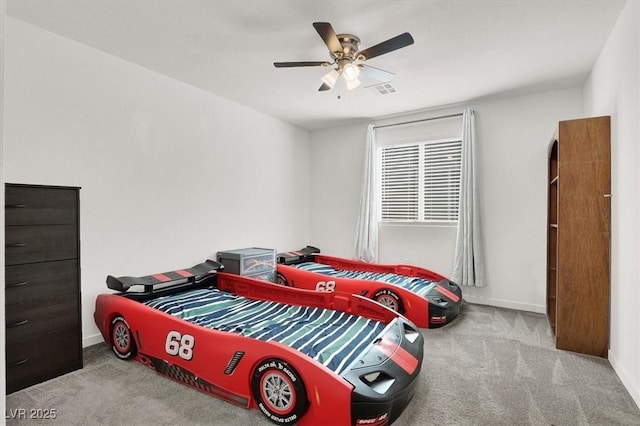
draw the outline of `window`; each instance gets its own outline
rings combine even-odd
[[[460,191],[461,138],[452,138],[378,147],[379,193],[379,219],[384,222],[406,222],[437,223],[457,222]]]

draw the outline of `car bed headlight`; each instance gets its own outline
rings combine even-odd
[[[380,394],[384,394],[388,391],[395,381],[396,380],[384,372],[377,371],[362,375],[360,378],[364,383],[368,385],[371,389]]]
[[[420,334],[420,332],[416,329],[410,325],[406,323],[403,324],[404,331],[404,335],[407,340],[412,343],[417,339]]]

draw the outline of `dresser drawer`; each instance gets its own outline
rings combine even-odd
[[[5,268],[5,305],[45,302],[49,299],[78,292],[79,286],[79,278],[78,259],[7,266]]]
[[[6,185],[5,200],[5,225],[32,225],[55,224],[73,224],[78,222],[78,190],[74,188],[65,188],[11,185]]]
[[[27,340],[54,332],[59,330],[76,326],[79,322],[79,302],[78,293],[50,301],[48,305],[38,304],[12,305],[6,307],[5,311],[6,319],[6,346],[8,347]]]
[[[10,265],[78,258],[78,238],[77,225],[48,225],[46,226],[5,226],[5,264]]]
[[[32,385],[61,375],[83,367],[79,328],[75,328],[48,335],[38,339],[34,339],[11,345],[7,342],[6,351],[6,378],[8,394]]]

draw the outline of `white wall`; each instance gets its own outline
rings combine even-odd
[[[220,250],[256,246],[288,251],[309,241],[309,200],[307,195],[309,158],[309,132],[263,114],[12,18],[6,17],[6,36],[5,177],[7,182],[80,186],[83,345],[101,342],[93,320],[94,302],[97,294],[108,291],[104,282],[107,275],[143,275],[190,266],[216,254]]]
[[[611,307],[609,360],[636,402],[640,405],[640,308],[640,288],[637,280],[640,275],[640,232],[640,172],[640,119],[640,2],[628,2],[606,44],[584,87],[585,99],[585,111],[592,115],[612,115],[612,202],[611,206],[612,222],[611,257]]]
[[[470,106],[475,109],[478,145],[479,181],[489,286],[485,288],[464,288],[465,299],[474,302],[544,313],[546,288],[545,268],[546,262],[547,148],[558,121],[583,117],[583,101],[581,88],[579,86],[524,95],[477,101]],[[348,257],[354,257],[354,242],[359,200],[366,123],[312,132],[311,155],[311,181],[314,186],[311,201],[311,227],[309,244],[317,245],[324,253]],[[400,226],[381,226],[379,262],[384,263],[412,263],[451,275],[456,231],[454,227]],[[463,106],[375,122],[381,124],[449,114],[462,111]]]

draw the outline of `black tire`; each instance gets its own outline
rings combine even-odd
[[[287,278],[281,273],[278,272],[276,276],[276,278],[275,283],[279,285],[288,286],[289,286]]]
[[[402,300],[398,294],[392,290],[387,288],[385,288],[376,291],[373,295],[372,299],[381,304],[403,315],[404,313],[404,305]]]
[[[113,351],[118,358],[125,360],[131,360],[137,353],[137,348],[129,326],[125,319],[121,316],[115,316],[111,322],[111,330],[110,334],[112,347]]]
[[[308,402],[304,385],[299,374],[287,363],[279,359],[267,359],[258,365],[253,374],[252,381],[252,390],[259,409],[271,422],[281,425],[290,425],[299,421],[308,408]]]

